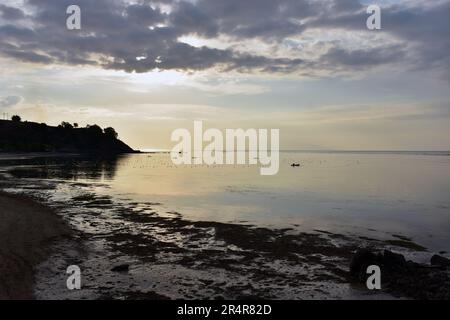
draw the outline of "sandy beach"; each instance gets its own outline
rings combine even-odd
[[[12,195],[0,192],[0,299],[33,299],[34,270],[37,265],[49,256],[51,244],[57,239],[65,236],[69,234],[69,229],[55,213],[51,209],[32,200],[24,196]]]

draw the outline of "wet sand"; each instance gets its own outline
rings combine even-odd
[[[69,235],[69,228],[63,223],[61,218],[57,216],[53,210],[32,200],[25,196],[16,195],[12,195],[0,192],[0,299],[33,299],[34,272],[37,265],[49,256],[51,245],[56,239]]]
[[[151,227],[152,233],[136,233],[120,228],[108,233],[95,235],[107,241],[109,250],[100,252],[98,266],[90,265],[88,256],[76,258],[84,271],[99,272],[98,276],[87,275],[87,283],[81,293],[90,299],[243,299],[346,298],[337,294],[336,289],[348,288],[351,283],[358,286],[348,271],[351,259],[363,241],[372,248],[384,249],[390,243],[373,239],[353,238],[316,229],[310,233],[297,233],[290,229],[270,229],[252,226],[203,221],[188,221],[175,211],[164,217],[148,210],[159,203],[149,203],[147,208],[138,210],[134,203],[130,207],[114,206],[111,201],[86,194],[66,204],[66,209],[84,204],[95,204],[104,210],[108,207],[115,208],[116,213],[126,221]],[[66,256],[61,267],[55,257],[69,250],[51,246],[63,242],[56,240],[70,239],[70,230],[56,213],[48,207],[25,196],[0,193],[0,299],[34,299],[35,279],[39,279],[39,266],[47,264],[47,275],[41,276],[41,287],[49,286],[45,291],[53,294],[52,298],[78,299],[85,296],[72,296],[63,286],[64,267],[68,264]],[[409,269],[411,275],[406,277],[396,275],[400,280],[389,286],[380,294],[371,294],[359,288],[360,293],[352,296],[357,299],[391,299],[397,297],[440,299],[447,296],[448,273],[410,262],[401,269],[400,275]],[[143,286],[139,279],[154,276],[170,287],[170,291],[158,289],[154,280],[151,288]],[[407,239],[396,240],[395,246],[421,251],[426,250]],[[85,234],[80,238],[93,244],[93,235]],[[134,257],[138,259],[121,264],[123,257]],[[155,274],[159,266],[163,269],[163,273]],[[415,279],[424,279],[419,284],[415,284]],[[193,273],[186,277],[186,269]],[[170,241],[175,236],[179,241]]]

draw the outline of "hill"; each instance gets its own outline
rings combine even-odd
[[[136,152],[126,144],[117,138],[117,134],[113,128],[102,129],[96,125],[88,126],[84,128],[76,128],[71,124],[64,122],[59,127],[49,126],[43,123],[25,122],[5,120],[0,120],[0,152],[62,152],[81,153],[112,154],[131,153]]]

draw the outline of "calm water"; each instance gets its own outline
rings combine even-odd
[[[95,192],[131,202],[161,202],[164,211],[176,211],[189,219],[253,224],[272,227],[292,227],[302,230],[320,229],[330,231],[378,237],[391,237],[393,233],[410,237],[416,242],[436,251],[450,251],[450,157],[448,153],[420,153],[306,152],[281,152],[280,157],[280,170],[276,176],[260,176],[258,166],[237,165],[233,166],[173,166],[168,153],[126,155],[112,161],[104,162],[77,161],[73,163],[45,161],[45,166],[41,163],[38,167],[45,167],[45,173],[34,177],[39,180],[58,180],[84,182],[94,186]],[[58,188],[60,196],[66,198],[68,189]],[[300,162],[303,166],[294,168],[289,165],[294,162]],[[37,167],[25,165],[21,169]]]
[[[38,268],[36,296],[45,299],[88,299],[111,295],[119,299],[154,292],[175,299],[203,299],[219,294],[232,299],[243,292],[264,296],[291,299],[357,299],[368,295],[344,281],[330,281],[329,263],[344,271],[348,266],[344,258],[324,256],[325,261],[306,255],[294,265],[290,260],[261,255],[257,258],[243,259],[240,247],[216,237],[217,228],[188,226],[178,229],[173,227],[181,217],[192,220],[240,223],[276,228],[292,228],[291,233],[315,234],[337,246],[352,242],[356,245],[370,245],[371,239],[390,240],[405,236],[431,250],[427,252],[412,251],[396,246],[394,250],[402,252],[407,258],[427,263],[433,253],[450,250],[450,155],[443,153],[330,153],[282,152],[279,175],[261,177],[258,166],[174,166],[168,154],[134,154],[106,160],[98,160],[66,157],[58,159],[42,158],[18,160],[16,156],[0,162],[0,173],[6,177],[1,186],[12,192],[25,192],[41,198],[56,209],[68,223],[83,234],[78,240],[61,242],[51,257]],[[65,268],[74,261],[79,264],[87,281],[83,290],[75,292],[66,290]],[[112,272],[110,267],[123,263],[132,265],[129,274]],[[317,230],[345,234],[347,240],[326,235]],[[275,276],[259,281],[262,272]],[[293,162],[301,162],[301,167],[291,168]],[[224,258],[219,267],[215,263],[218,258]],[[80,244],[89,251],[77,250]],[[221,254],[208,259],[215,252]],[[387,297],[376,295],[371,299]],[[205,281],[214,285],[204,286]]]
[[[411,237],[417,242],[431,249],[450,251],[450,155],[436,153],[329,153],[283,152],[280,156],[280,172],[274,176],[260,176],[258,166],[173,166],[168,154],[135,154],[121,157],[112,165],[102,166],[95,176],[80,175],[68,179],[83,182],[98,183],[97,192],[137,202],[161,202],[167,210],[179,212],[188,219],[230,222],[245,222],[274,227],[293,227],[305,230],[314,229],[379,236],[399,234]],[[299,168],[291,168],[291,162],[299,162],[303,165]]]

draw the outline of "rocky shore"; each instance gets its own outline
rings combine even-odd
[[[387,250],[381,250],[377,251],[364,248],[358,250],[353,256],[351,261],[349,270],[351,278],[364,284],[369,276],[366,272],[368,266],[373,265],[379,266],[381,271],[382,288],[386,291],[398,296],[402,296],[422,300],[450,300],[450,259],[437,255],[432,256],[429,264],[421,264],[411,261],[407,261],[403,255]]]

